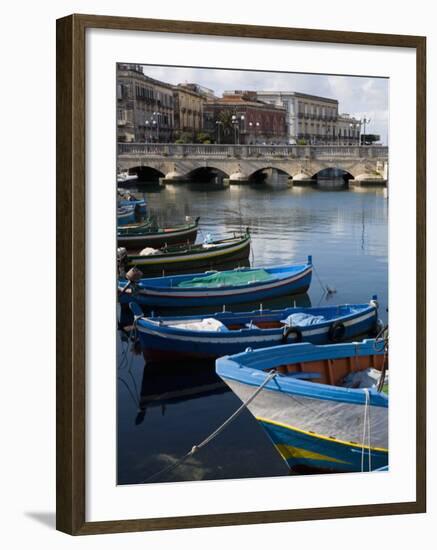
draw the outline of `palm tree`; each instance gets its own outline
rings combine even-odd
[[[232,143],[233,128],[232,119],[233,114],[232,111],[227,110],[219,111],[218,117],[218,121],[221,123],[223,135],[223,143]]]

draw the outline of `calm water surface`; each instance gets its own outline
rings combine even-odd
[[[263,307],[279,308],[293,305],[314,305],[368,302],[373,294],[378,294],[381,319],[387,321],[388,265],[388,244],[387,240],[388,202],[382,189],[353,189],[341,191],[322,191],[310,188],[289,187],[285,185],[232,186],[224,189],[199,184],[138,188],[148,202],[148,207],[162,223],[172,224],[182,221],[185,215],[200,216],[199,242],[209,233],[215,238],[250,226],[252,237],[252,266],[264,266],[304,262],[310,253],[316,270],[308,294],[295,298],[276,299],[273,303],[263,303]],[[175,461],[212,432],[239,407],[240,402],[215,375],[213,366],[207,364],[145,365],[142,356],[127,353],[127,343],[119,341],[118,351],[118,484],[148,483],[150,476]],[[255,420],[246,411],[217,438],[183,464],[164,476],[149,481],[154,482],[288,475],[288,470]],[[336,292],[326,296],[318,279]],[[233,306],[240,310],[255,309],[253,305]]]

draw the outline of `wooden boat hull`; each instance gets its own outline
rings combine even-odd
[[[146,276],[161,276],[184,272],[193,272],[212,269],[230,262],[236,262],[248,260],[250,252],[250,237],[248,236],[228,245],[219,246],[201,251],[190,251],[188,246],[183,252],[148,256],[129,255],[127,262],[127,270],[134,266],[141,270]]]
[[[388,466],[388,397],[372,388],[348,388],[339,386],[339,379],[352,372],[363,370],[368,366],[381,370],[385,359],[383,348],[371,339],[364,342],[323,346],[314,346],[310,344],[296,344],[244,353],[218,359],[216,363],[216,372],[244,403],[265,379],[269,370],[280,368],[283,376],[277,375],[247,407],[266,432],[278,452],[292,470],[308,470],[314,472],[355,472],[381,470]],[[335,380],[329,380],[334,371],[336,375]]]
[[[169,228],[163,231],[153,232],[148,232],[146,228],[142,233],[141,229],[137,230],[132,230],[118,231],[117,240],[119,247],[123,247],[131,249],[139,249],[147,247],[160,248],[167,245],[183,243],[191,244],[195,242],[197,236],[198,226],[198,219],[194,224],[192,224],[178,228]]]
[[[281,276],[266,282],[232,287],[228,286],[212,288],[183,288],[175,286],[180,280],[191,276],[183,275],[153,279],[142,279],[137,286],[120,295],[120,302],[129,303],[133,301],[146,306],[169,307],[202,307],[217,306],[221,309],[223,305],[244,303],[256,301],[260,304],[264,300],[281,296],[306,293],[310,285],[312,274],[312,264],[303,264],[296,266],[287,266],[283,269],[290,269],[290,272],[285,271]],[[265,270],[273,273],[281,268],[267,268]],[[125,282],[121,281],[118,289],[124,288]],[[190,277],[196,277],[195,273]],[[206,275],[202,273],[196,275]]]
[[[371,304],[365,304],[358,306],[330,306],[322,308],[289,308],[277,311],[259,311],[239,313],[219,313],[212,315],[138,318],[136,322],[137,332],[145,358],[150,361],[156,361],[186,358],[200,358],[211,359],[226,355],[237,354],[248,348],[257,349],[300,341],[310,342],[314,344],[330,344],[333,340],[332,327],[340,322],[344,325],[342,340],[355,338],[361,335],[366,335],[375,330],[378,320],[377,307]],[[280,322],[288,316],[298,312],[324,312],[329,320],[318,325],[310,325],[306,327],[298,327],[286,333],[288,327]],[[211,318],[220,322],[231,329],[221,332],[188,330],[177,326],[190,321],[200,321],[206,318]]]

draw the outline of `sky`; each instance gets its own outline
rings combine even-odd
[[[360,119],[365,117],[372,120],[366,127],[366,133],[380,134],[382,143],[387,144],[389,115],[388,107],[389,79],[383,78],[292,73],[264,72],[218,69],[171,67],[144,65],[144,73],[151,77],[168,83],[175,84],[187,82],[194,82],[212,89],[216,95],[221,96],[224,90],[258,90],[295,91],[339,100],[339,113],[347,113]]]

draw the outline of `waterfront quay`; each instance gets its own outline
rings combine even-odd
[[[339,179],[344,181],[345,185],[387,185],[388,175],[388,147],[379,145],[258,145],[211,144],[143,143],[118,143],[118,170],[138,175],[140,181],[161,181],[165,183],[204,181],[202,182],[257,183],[266,181],[267,177],[285,176],[290,184],[304,185]]]

